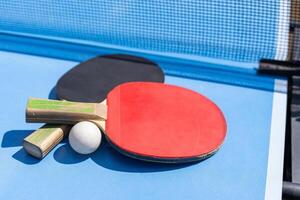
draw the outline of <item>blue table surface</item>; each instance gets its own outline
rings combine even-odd
[[[221,149],[212,157],[204,161],[192,164],[170,165],[144,162],[125,157],[114,150],[107,144],[102,144],[99,150],[90,156],[80,155],[73,152],[66,141],[61,143],[42,160],[37,160],[26,154],[22,147],[22,139],[43,124],[25,124],[25,108],[28,97],[53,98],[55,94],[54,87],[58,78],[77,63],[69,61],[1,51],[0,56],[0,79],[1,103],[2,107],[0,118],[0,199],[141,199],[238,199],[249,200],[265,198],[268,170],[271,166],[269,162],[269,151],[273,105],[274,92],[270,91],[183,78],[169,76],[165,77],[167,83],[186,87],[202,93],[214,101],[223,111],[228,124],[228,130],[225,142]]]

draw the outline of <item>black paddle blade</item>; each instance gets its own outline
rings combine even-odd
[[[113,55],[110,55],[95,57],[76,66],[64,74],[58,81],[56,87],[57,95],[59,99],[81,102],[99,102],[103,101],[111,90],[118,85],[127,82],[134,82],[138,81],[149,82],[164,82],[164,74],[160,67],[156,63],[144,58],[122,54],[117,54]]]

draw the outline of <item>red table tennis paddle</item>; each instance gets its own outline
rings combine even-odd
[[[95,103],[84,103],[37,99],[29,99],[26,111],[26,118],[27,122],[68,123],[73,124],[85,120],[90,120],[97,124],[105,133],[107,139],[118,151],[129,156],[143,160],[160,162],[173,163],[187,162],[205,159],[215,153],[223,143],[226,135],[226,121],[220,109],[210,100],[204,96],[191,90],[185,89],[180,87],[158,83],[136,82],[131,83],[124,83],[114,88],[108,95],[106,101],[99,104]]]

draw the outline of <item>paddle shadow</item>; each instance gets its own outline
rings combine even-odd
[[[103,140],[100,147],[97,151],[92,154],[88,155],[82,155],[75,152],[71,148],[69,144],[66,144],[57,149],[54,153],[54,159],[58,162],[64,164],[74,164],[82,162],[89,158],[90,158],[98,165],[111,170],[117,171],[137,173],[153,172],[157,172],[174,170],[187,167],[196,163],[174,164],[157,163],[151,162],[147,162],[135,159],[125,156],[117,151],[109,144],[108,144],[106,140]]]
[[[10,130],[12,131],[7,131],[4,135],[2,139],[1,147],[6,148],[11,147],[15,147],[22,146],[23,140],[26,137],[31,134],[35,130]]]
[[[124,155],[120,153],[116,150],[109,144],[107,142],[101,146],[102,147],[92,155],[91,158],[95,163],[105,168],[112,170],[126,172],[138,173],[157,172],[169,171],[178,169],[190,166],[196,163],[173,164],[150,162],[135,159]]]
[[[16,147],[22,147],[24,138],[26,137],[35,131],[36,130],[10,130],[12,131],[7,131],[4,135],[2,139],[1,147],[3,148]],[[30,155],[22,148],[21,148],[14,154],[12,156],[14,159],[19,161],[25,164],[31,165],[34,164],[36,164],[41,161],[40,160],[35,158]],[[64,139],[64,140],[59,143],[66,143],[66,139]]]
[[[10,130],[12,131],[7,131],[4,135],[2,139],[1,147],[3,148],[16,147],[22,146],[23,140],[26,137],[31,134],[34,130]],[[25,164],[31,165],[39,162],[41,161],[33,157],[26,153],[26,151],[22,148],[12,155],[13,158]]]
[[[14,159],[19,161],[23,163],[24,164],[31,165],[39,163],[41,160],[38,159],[31,156],[22,148],[14,154],[12,156]]]
[[[66,137],[61,143],[64,144],[57,149],[56,149],[53,155],[54,159],[58,162],[64,164],[74,164],[82,162],[90,158],[98,165],[111,170],[126,172],[134,172],[138,173],[145,172],[154,172],[174,170],[185,167],[195,164],[196,163],[180,164],[170,164],[156,163],[146,162],[138,160],[125,156],[117,151],[103,138],[100,148],[94,153],[90,155],[82,155],[75,152],[70,146]],[[6,132],[3,137],[1,146],[4,148],[22,146],[23,140],[26,137],[31,134],[35,130],[12,130]],[[31,156],[21,147],[12,157],[17,160],[25,164],[31,165],[39,163],[41,160],[35,158]]]

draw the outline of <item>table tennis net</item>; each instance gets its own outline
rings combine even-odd
[[[0,0],[0,33],[29,34],[44,37],[54,37],[68,40],[87,41],[100,46],[110,45],[116,48],[126,48],[130,50],[152,52],[159,54],[165,54],[203,58],[208,58],[244,62],[256,62],[261,58],[274,58],[284,60],[288,58],[289,53],[290,29],[292,18],[300,19],[299,14],[293,14],[293,7],[300,6],[288,0],[245,0],[241,1],[231,0],[195,0],[185,1],[163,0],[159,1],[129,0],[119,1],[115,0],[95,1],[86,1],[82,0],[72,1],[39,1],[29,0],[19,1],[15,0],[11,1]],[[3,45],[0,48],[5,49],[14,48]]]

